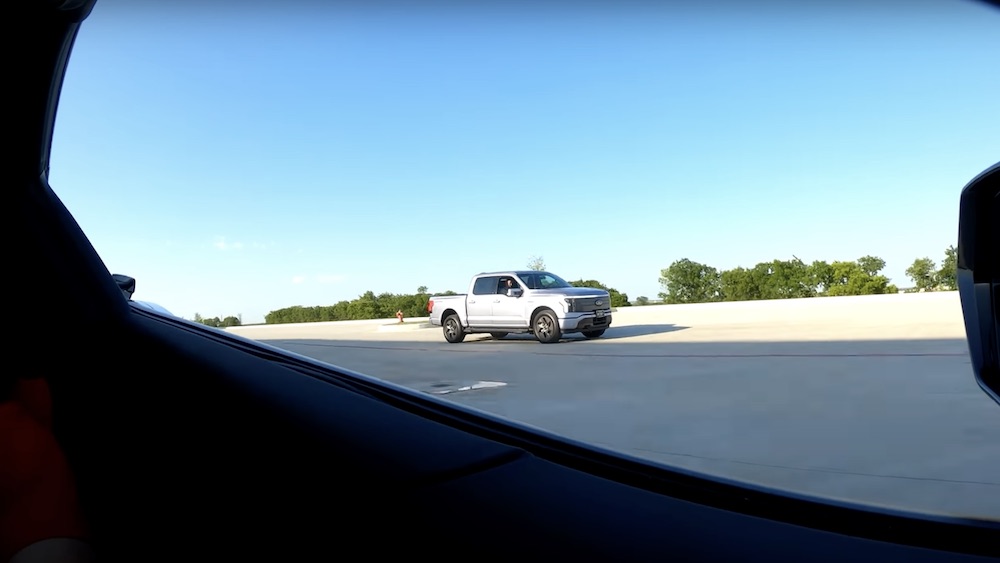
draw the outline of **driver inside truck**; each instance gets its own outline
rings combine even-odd
[[[501,279],[498,293],[505,295],[507,294],[508,290],[517,288],[520,286],[510,277]]]

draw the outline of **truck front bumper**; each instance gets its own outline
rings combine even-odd
[[[570,313],[564,318],[560,320],[560,328],[562,332],[579,332],[595,330],[602,330],[611,326],[612,316],[610,312],[605,312],[603,316],[599,316],[598,313],[591,312],[589,313]]]

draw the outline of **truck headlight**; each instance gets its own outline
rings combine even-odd
[[[574,306],[574,300],[570,298],[564,298],[565,305],[567,312],[573,312]]]

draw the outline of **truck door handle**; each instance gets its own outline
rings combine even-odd
[[[468,303],[473,304],[475,303],[475,300],[469,300]]]
[[[500,303],[500,301],[501,300],[497,299],[492,302],[496,303]]]

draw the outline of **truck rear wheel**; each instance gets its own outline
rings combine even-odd
[[[561,332],[556,315],[551,311],[545,310],[538,313],[535,317],[532,324],[534,333],[539,342],[544,343],[555,343],[559,341],[561,337]]]
[[[508,334],[507,332],[491,332],[490,334],[493,339],[501,339],[505,338]]]
[[[452,343],[461,343],[465,338],[465,333],[462,328],[460,320],[457,314],[451,314],[445,318],[442,324],[442,328],[444,336],[447,342]]]

